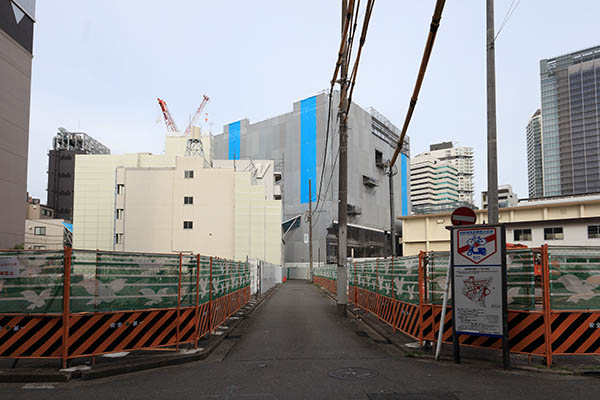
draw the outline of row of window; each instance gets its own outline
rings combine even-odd
[[[194,171],[192,170],[185,170],[184,173],[184,178],[187,179],[193,179],[194,177]],[[117,189],[116,187],[117,194],[123,194],[124,188],[124,184],[117,184]]]
[[[563,240],[564,236],[563,227],[551,227],[549,228],[544,228],[544,240]],[[515,229],[513,235],[514,233],[514,241],[532,241],[532,233],[531,229]],[[600,225],[588,225],[588,239],[600,238]]]

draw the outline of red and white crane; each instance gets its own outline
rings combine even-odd
[[[196,122],[198,118],[201,114],[207,103],[210,100],[208,96],[204,95],[203,94],[203,99],[201,103],[196,112],[190,121],[185,131],[184,135],[187,136],[189,135],[192,127]]]
[[[165,101],[159,98],[157,98],[160,107],[165,121],[166,127],[168,132],[172,133],[176,133],[180,132],[175,123],[168,109],[167,105]],[[201,114],[207,103],[210,100],[208,96],[203,95],[203,99],[201,103],[196,112],[190,121],[184,133],[184,136],[188,136],[190,134],[192,126],[195,124],[198,118]]]

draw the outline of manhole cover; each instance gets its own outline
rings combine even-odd
[[[345,380],[362,380],[372,378],[378,375],[376,371],[364,368],[356,367],[347,367],[329,371],[328,375],[333,378]]]

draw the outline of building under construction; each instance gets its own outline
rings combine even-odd
[[[336,122],[337,109],[334,105],[339,103],[339,93],[334,92],[331,113],[328,109],[329,100],[327,92],[294,103],[292,112],[251,124],[245,119],[225,125],[223,134],[214,137],[214,153],[216,159],[260,159],[275,160],[279,170],[275,178],[280,180],[284,216],[283,237],[285,262],[308,262],[309,258],[307,214],[311,195],[314,213],[313,220],[313,261],[335,262],[337,258],[338,176],[338,152],[339,134]],[[399,130],[389,120],[372,108],[365,110],[353,102],[349,112],[348,149],[348,255],[358,257],[390,256],[390,200],[386,161],[390,160],[399,139]],[[410,215],[409,176],[410,166],[408,137],[406,138],[394,178],[395,204],[396,216]],[[396,224],[396,232],[400,232],[400,224]]]
[[[105,146],[85,133],[81,132],[70,132],[63,128],[58,128],[58,133],[53,139],[53,148],[49,152],[48,178],[47,195],[47,205],[54,210],[55,218],[72,222],[73,218],[73,196],[75,164],[75,154],[110,154],[110,150]]]

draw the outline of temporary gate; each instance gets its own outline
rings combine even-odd
[[[509,312],[509,341],[511,352],[544,356],[549,367],[552,362],[552,355],[600,355],[600,247],[550,247],[546,245],[540,248],[507,250],[507,271],[508,277],[507,292]],[[381,259],[353,263],[349,265],[348,300],[371,313],[390,325],[422,342],[437,340],[442,306],[442,300],[449,260],[448,252],[423,252],[417,256]],[[501,339],[466,335],[459,338],[462,345],[501,350]],[[335,267],[328,266],[314,269],[315,283],[329,289],[336,287]],[[443,330],[443,342],[452,343],[452,307],[447,307]]]
[[[109,353],[194,343],[205,336],[248,302],[250,296],[248,263],[190,254],[151,254],[77,250],[65,247],[64,251],[0,251],[0,358],[61,358],[65,367],[68,359]]]

